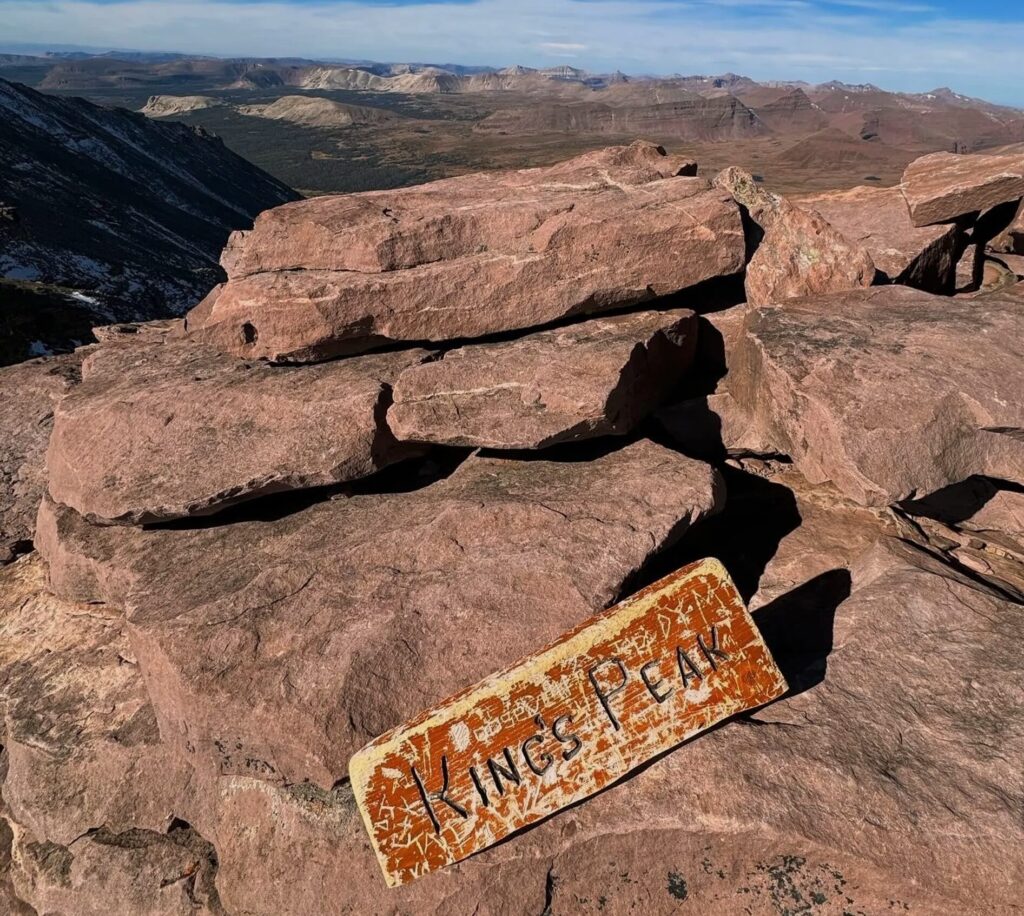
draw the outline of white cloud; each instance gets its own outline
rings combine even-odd
[[[540,49],[556,54],[571,56],[575,56],[579,52],[587,50],[587,46],[583,44],[567,42],[542,42],[539,46]]]
[[[5,41],[68,43],[227,55],[282,56],[453,61],[468,63],[547,65],[570,53],[588,69],[642,73],[716,73],[731,70],[764,79],[875,81],[887,87],[921,91],[945,83],[969,94],[1024,105],[1024,92],[1019,79],[1024,23],[950,20],[922,13],[897,18],[882,11],[926,7],[915,0],[845,0],[828,15],[804,0],[481,0],[469,4],[362,5],[356,2],[323,2],[301,5],[270,0],[240,3],[223,0],[131,0],[113,5],[74,0],[0,0]]]

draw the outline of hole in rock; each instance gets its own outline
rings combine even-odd
[[[16,558],[23,555],[31,552],[34,548],[33,541],[26,539],[19,539],[9,545],[8,550],[12,559]]]
[[[191,832],[193,827],[186,821],[173,816],[166,830],[166,834],[170,835],[187,831]]]
[[[242,338],[245,344],[250,345],[255,343],[258,338],[258,332],[255,326],[249,322],[245,322],[241,327]]]

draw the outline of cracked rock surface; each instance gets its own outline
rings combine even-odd
[[[697,339],[697,319],[691,310],[644,312],[591,320],[501,343],[472,345],[448,351],[442,360],[406,369],[397,381],[387,421],[399,439],[451,445],[509,449],[532,449],[601,436],[626,434],[674,388],[690,366]]]
[[[885,505],[936,490],[979,473],[1022,483],[1024,479],[1024,409],[1019,393],[1024,389],[1024,321],[1018,297],[996,294],[970,299],[940,297],[896,286],[791,301],[784,307],[748,310],[728,375],[708,407],[722,412],[720,428],[737,439],[724,445],[787,454],[811,482],[831,481],[841,492],[863,505]]]
[[[125,609],[133,648],[142,663],[163,735],[177,735],[226,771],[329,786],[345,775],[349,755],[373,736],[552,640],[577,621],[613,602],[623,583],[648,557],[718,507],[722,495],[716,471],[646,440],[585,462],[470,457],[447,478],[410,493],[341,496],[286,516],[191,528],[140,529],[94,527],[72,510],[45,502],[39,520],[38,545],[50,565],[50,583],[59,594],[79,600],[100,600]]]
[[[648,143],[596,152],[549,168],[453,178],[409,189],[318,198],[270,211],[257,221],[253,231],[233,237],[224,260],[229,279],[188,315],[189,334],[238,356],[300,362],[366,351],[388,342],[457,340],[534,327],[562,319],[626,307],[741,271],[745,262],[745,240],[739,209],[728,194],[695,177],[677,176],[682,164]]]
[[[416,453],[416,449],[396,441],[384,419],[391,397],[391,385],[401,372],[423,361],[429,352],[417,349],[368,356],[299,369],[238,360],[207,347],[170,336],[150,341],[130,340],[103,346],[83,362],[83,383],[57,406],[47,457],[50,496],[95,521],[134,524],[211,514],[234,504],[270,494],[355,480]]]
[[[86,353],[81,351],[49,359],[39,359],[0,369],[0,566],[30,549],[38,506],[47,485],[44,460],[56,403],[80,381],[80,365]]]
[[[793,205],[786,202],[767,227],[762,242],[748,264],[745,283],[747,301],[752,305],[770,305],[803,296],[809,296],[870,286],[874,283],[876,268],[868,249],[854,239],[847,238],[817,213]]]

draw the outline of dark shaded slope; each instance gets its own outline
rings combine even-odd
[[[157,122],[127,110],[102,108],[81,99],[46,96],[19,84],[0,80],[0,162],[0,277],[71,287],[85,294],[81,301],[95,313],[95,323],[179,314],[203,295],[220,278],[219,254],[231,229],[247,227],[258,212],[296,198],[297,193],[230,151],[214,136],[179,123]]]

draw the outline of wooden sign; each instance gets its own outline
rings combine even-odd
[[[783,694],[788,688],[724,567],[711,558],[685,568],[585,622],[546,649],[469,688],[365,746],[350,761],[351,785],[389,886],[400,885],[480,851],[512,833],[610,785],[641,764],[736,713],[765,704]]]

